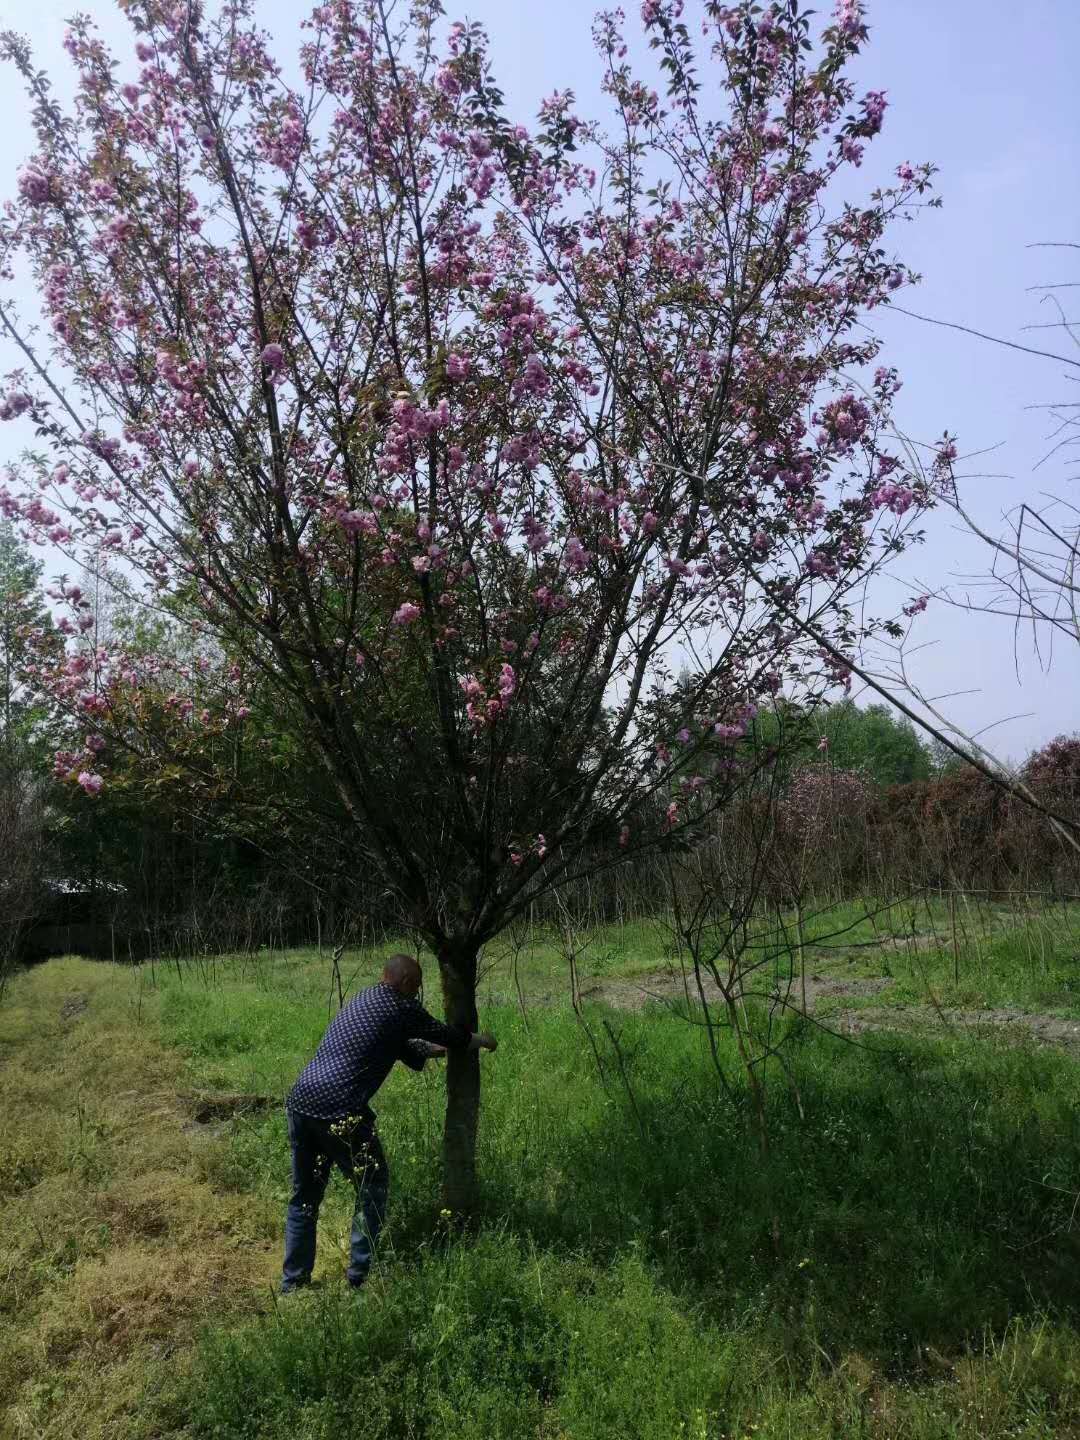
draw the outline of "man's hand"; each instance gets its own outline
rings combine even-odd
[[[485,1049],[494,1052],[497,1048],[497,1041],[492,1035],[486,1032],[477,1032],[471,1037],[470,1048],[475,1050],[478,1049]]]
[[[426,1058],[437,1059],[445,1058],[447,1054],[447,1050],[445,1046],[432,1042],[426,1042]]]

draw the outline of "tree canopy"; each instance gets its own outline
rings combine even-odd
[[[640,10],[651,61],[637,73],[617,13],[599,16],[594,30],[608,124],[578,114],[571,92],[554,89],[531,127],[509,118],[481,28],[444,22],[436,1],[330,0],[310,13],[295,86],[275,59],[252,0],[210,6],[130,0],[134,60],[110,55],[87,17],[74,20],[65,44],[78,77],[74,109],[64,113],[17,35],[2,42],[32,94],[38,144],[0,229],[3,271],[22,256],[41,293],[44,346],[6,297],[0,321],[26,359],[0,396],[0,417],[30,419],[40,445],[0,486],[0,508],[38,541],[119,560],[144,605],[185,598],[191,654],[100,639],[82,586],[62,583],[64,654],[39,658],[37,682],[83,729],[61,767],[90,795],[106,787],[120,753],[201,776],[222,763],[260,685],[295,719],[357,853],[439,952],[450,1018],[474,1017],[476,949],[543,892],[595,867],[673,841],[727,803],[760,761],[745,739],[758,711],[781,694],[813,699],[847,679],[846,658],[862,638],[903,624],[862,604],[866,581],[905,547],[955,451],[946,438],[924,471],[890,428],[898,380],[864,318],[914,277],[890,245],[890,229],[930,202],[932,166],[904,162],[860,203],[844,197],[887,111],[881,91],[858,92],[851,69],[868,36],[858,0],[841,0],[822,26],[795,2],[698,6],[691,26],[681,0],[649,0]]]

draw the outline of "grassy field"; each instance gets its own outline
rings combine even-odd
[[[501,1038],[497,1055],[485,1057],[481,1217],[468,1235],[450,1230],[438,1204],[441,1074],[394,1074],[376,1103],[393,1174],[392,1217],[376,1276],[358,1299],[343,1286],[350,1193],[336,1178],[324,1209],[316,1287],[286,1303],[273,1299],[288,1169],[280,1107],[205,1124],[195,1094],[222,1091],[281,1097],[335,1010],[329,956],[307,951],[131,969],[67,959],[17,978],[0,1013],[0,1436],[113,1437],[541,1437],[545,1440],[717,1440],[1080,1436],[1080,1231],[1080,1065],[1067,1051],[942,1031],[841,1038],[796,1017],[786,1020],[788,1071],[767,1072],[768,1154],[762,1155],[728,1040],[720,1038],[732,1092],[718,1086],[702,1026],[663,1007],[616,1010],[602,1003],[607,984],[633,985],[681,962],[664,925],[599,929],[579,958],[586,1028],[571,1010],[558,936],[537,936],[512,955],[490,954],[483,1019]],[[963,915],[941,902],[920,911],[836,909],[808,920],[814,973],[891,980],[874,1003],[1014,1006],[1074,1015],[1077,914],[984,907]],[[791,965],[766,921],[758,937],[765,974]],[[362,985],[379,962],[376,954],[342,960],[344,979]]]
[[[954,901],[920,898],[891,903],[870,901],[816,911],[808,927],[810,968],[832,976],[853,978],[885,977],[890,985],[874,997],[874,1004],[900,1006],[931,1003],[960,1008],[1011,1007],[1069,1017],[1080,1017],[1080,906],[1042,903],[990,904],[962,896]],[[857,996],[843,999],[844,1006],[866,1003]]]
[[[959,1007],[1014,1006],[1020,1009],[1080,1018],[1080,906],[1038,902],[989,903],[963,896],[957,901],[922,895],[903,900],[868,899],[839,905],[808,906],[803,919],[807,972],[831,980],[888,979],[889,987],[874,996],[874,1004],[902,1006],[932,1002]],[[604,998],[606,986],[618,987],[622,996],[635,981],[647,995],[649,979],[681,977],[690,963],[670,921],[662,918],[595,926],[563,936],[556,927],[530,927],[515,941],[505,936],[486,949],[481,962],[480,996],[487,1006],[568,1004],[572,995],[567,948],[573,948],[582,995]],[[272,990],[305,999],[338,994],[328,947],[208,959],[195,964],[196,973],[207,984]],[[795,918],[788,914],[759,916],[748,928],[746,959],[754,987],[782,985],[798,969]],[[358,951],[347,950],[340,964],[341,987],[345,994],[376,979],[384,956],[396,948],[416,949],[415,942],[399,939]],[[854,993],[843,1005],[865,1003]],[[435,980],[434,962],[420,950]]]

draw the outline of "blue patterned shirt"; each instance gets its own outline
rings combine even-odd
[[[432,1042],[451,1048],[465,1048],[471,1039],[470,1030],[442,1023],[426,1011],[418,1001],[401,996],[391,987],[381,982],[359,993],[341,1009],[329,1026],[312,1059],[299,1076],[286,1100],[287,1109],[312,1118],[331,1120],[369,1115],[369,1103],[398,1059],[418,1071],[424,1066],[424,1047],[413,1042]]]

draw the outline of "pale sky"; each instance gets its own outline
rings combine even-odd
[[[895,236],[900,255],[924,276],[924,285],[901,298],[911,309],[1060,353],[1066,343],[1060,331],[1022,329],[1057,318],[1026,288],[1042,282],[1080,281],[1080,252],[1028,248],[1039,241],[1080,241],[1080,124],[1076,103],[1075,57],[1080,51],[1080,2],[1069,0],[869,0],[870,44],[858,63],[863,88],[886,90],[890,103],[883,134],[870,146],[862,174],[868,191],[901,161],[934,160],[944,204]],[[965,468],[994,475],[970,480],[965,488],[970,507],[985,526],[994,530],[1003,510],[1047,492],[1076,494],[1063,458],[1034,469],[1049,448],[1047,412],[1024,408],[1068,395],[1063,366],[879,310],[874,325],[887,340],[884,362],[897,365],[904,380],[896,418],[914,439],[931,442],[946,428],[958,436],[962,455],[995,448]],[[971,731],[1001,720],[984,738],[991,749],[1017,758],[1060,732],[1080,729],[1080,648],[1058,645],[1047,671],[1008,621],[932,605],[922,618],[919,639],[928,643],[911,668],[928,693],[954,695],[941,706]],[[529,124],[540,98],[556,89],[573,88],[585,116],[601,111],[590,33],[594,5],[584,0],[552,0],[525,5],[509,0],[445,0],[448,17],[481,20],[490,31],[495,66],[511,114]],[[60,48],[65,18],[77,9],[90,12],[126,59],[132,47],[117,7],[102,0],[0,0],[1,21],[29,36],[38,62],[51,72],[60,99],[70,94],[66,57]],[[902,561],[894,601],[985,569],[985,555],[944,512],[927,517],[928,544]],[[13,194],[16,171],[33,143],[24,96],[13,75],[0,86],[0,195]],[[263,0],[259,17],[272,35],[292,36],[301,5]],[[1066,311],[1080,320],[1079,292]],[[15,362],[0,348],[0,371]]]

